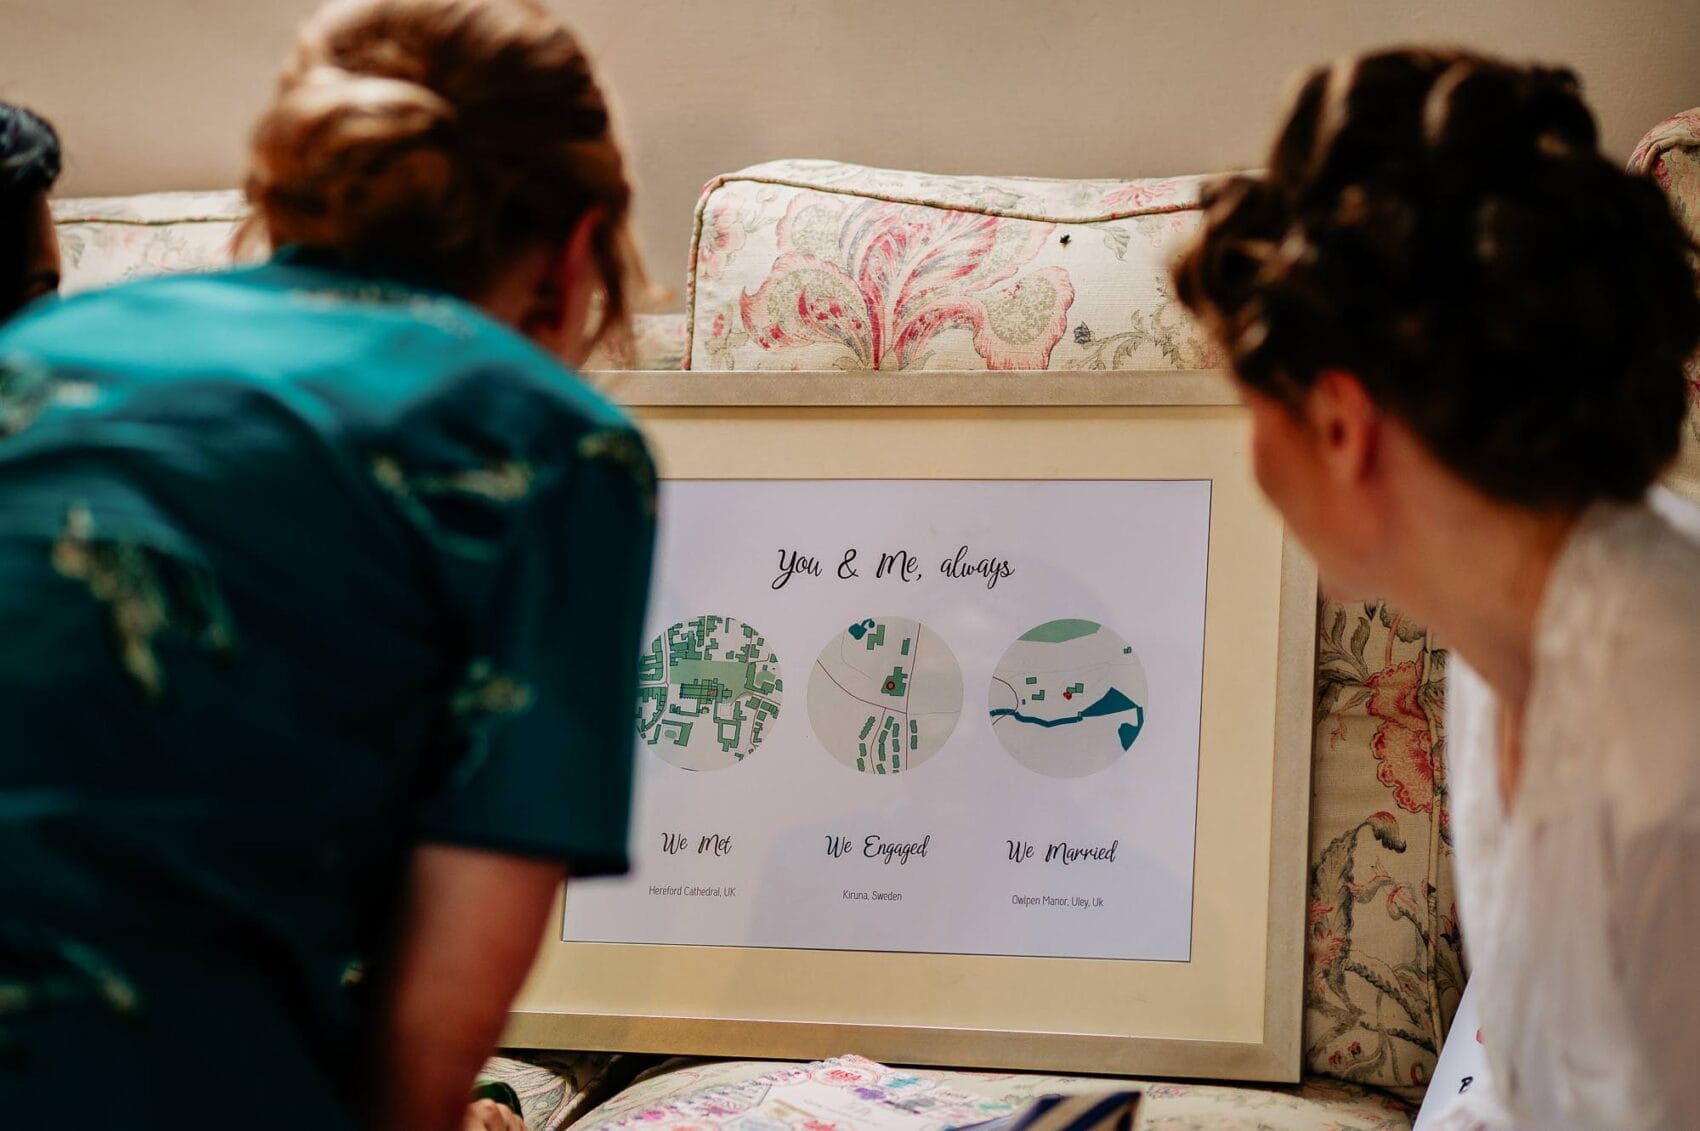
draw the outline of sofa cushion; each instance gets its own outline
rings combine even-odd
[[[1446,654],[1425,629],[1383,602],[1323,603],[1319,620],[1306,946],[1304,1060],[1308,1071],[1400,1090],[1410,1099],[1420,1099],[1461,995],[1464,979],[1452,873],[1452,834],[1447,809],[1444,718]]]
[[[630,356],[623,357],[610,350],[600,349],[591,355],[583,367],[586,372],[623,369],[652,370],[678,370],[682,367],[685,344],[685,317],[681,314],[637,314],[632,317],[633,338]]]
[[[1144,1092],[1139,1131],[1201,1131],[1206,1128],[1255,1127],[1273,1131],[1409,1131],[1410,1109],[1398,1101],[1346,1083],[1314,1081],[1288,1089],[1131,1081]],[[757,1077],[775,1069],[776,1063],[749,1061],[704,1062],[678,1060],[666,1062],[584,1117],[585,1127],[641,1115],[680,1096]],[[920,1069],[917,1074],[979,1097],[1017,1103],[1046,1094],[1102,1091],[1124,1086],[1128,1081],[1098,1078]],[[667,1131],[665,1123],[658,1123],[658,1131]]]
[[[1692,258],[1700,281],[1700,107],[1676,115],[1654,127],[1639,143],[1629,161],[1630,170],[1650,175],[1670,199],[1673,211],[1698,249]],[[1672,488],[1700,503],[1700,350],[1689,359],[1687,368],[1693,401],[1689,430],[1682,453],[1666,480]]]
[[[173,192],[124,197],[60,199],[51,204],[61,247],[64,291],[71,293],[146,275],[208,269],[231,262],[233,236],[247,212],[240,192]]]
[[[1127,182],[933,176],[821,161],[791,160],[754,166],[710,181],[698,203],[687,290],[688,368],[756,370],[1077,369],[1185,369],[1218,364],[1217,354],[1174,297],[1167,274],[1172,248],[1197,223],[1199,176]]]
[[[248,210],[240,192],[219,192],[171,192],[125,197],[59,199],[51,203],[64,261],[64,292],[70,294],[147,275],[217,269],[234,261],[233,239]],[[674,371],[681,368],[684,350],[684,317],[680,314],[640,314],[633,318],[633,348],[630,358],[600,351],[586,363],[586,370],[625,368]]]

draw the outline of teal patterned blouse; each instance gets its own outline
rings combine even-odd
[[[358,1043],[412,846],[430,841],[560,861],[577,877],[626,868],[637,653],[653,548],[653,465],[631,421],[516,333],[450,296],[288,251],[265,265],[210,275],[155,279],[38,308],[0,331],[0,1112],[27,1112],[30,1097],[76,1102],[76,1081],[99,1077],[105,1126],[186,1126],[183,1096],[203,1105],[244,1096],[240,1126],[347,1126],[364,1060]]]

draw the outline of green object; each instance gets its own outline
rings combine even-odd
[[[1059,619],[1037,626],[1021,637],[1022,641],[1041,643],[1057,644],[1091,635],[1099,631],[1101,627],[1098,623],[1080,619]]]
[[[654,470],[630,419],[527,340],[446,292],[287,250],[267,263],[211,274],[158,277],[36,305],[0,329],[0,927],[0,985],[19,980],[16,936],[49,929],[98,953],[133,985],[144,1025],[96,1001],[51,1024],[1,1022],[18,1055],[0,1059],[0,1102],[20,1072],[95,1062],[124,1078],[166,1080],[194,1065],[196,1102],[236,1113],[264,1094],[276,1126],[352,1128],[348,1094],[376,997],[351,971],[384,950],[411,848],[426,842],[560,861],[576,876],[625,870],[638,664],[653,537]],[[116,1100],[100,1116],[114,1127],[154,1127]],[[118,1082],[101,1084],[113,1097],[151,1094]]]
[[[491,1079],[479,1081],[473,1088],[472,1101],[492,1100],[508,1108],[523,1119],[524,1113],[517,1093],[511,1085],[504,1081]]]

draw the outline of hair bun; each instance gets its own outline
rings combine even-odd
[[[468,187],[457,144],[456,108],[432,90],[409,80],[351,72],[330,64],[318,64],[289,79],[255,130],[248,193],[270,215],[283,220],[293,242],[339,247],[356,254],[389,258],[391,253],[416,254],[420,232],[453,230],[452,220],[464,211]]]
[[[627,332],[627,286],[644,278],[627,229],[632,190],[603,95],[579,41],[541,0],[331,0],[303,24],[273,99],[254,130],[247,187],[254,209],[247,233],[274,246],[301,245],[334,254],[353,266],[400,273],[440,285],[466,298],[484,295],[522,251],[567,242],[591,215],[590,250],[605,302],[597,337]]]
[[[1499,155],[1499,166],[1509,168],[1533,156],[1560,157],[1596,155],[1598,141],[1596,124],[1582,97],[1578,76],[1566,68],[1540,67],[1517,68],[1476,59],[1462,59],[1453,63],[1434,82],[1423,109],[1423,131],[1432,153],[1443,162],[1477,162]]]

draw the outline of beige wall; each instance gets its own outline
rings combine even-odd
[[[1673,111],[1700,104],[1700,4],[1693,0],[1272,0],[1266,4],[1223,0],[552,0],[580,29],[617,96],[640,184],[639,235],[661,280],[681,280],[696,189],[714,173],[776,156],[820,156],[945,172],[1000,172],[1055,176],[1154,175],[1255,164],[1287,80],[1297,67],[1375,44],[1409,40],[1454,42],[1571,64],[1582,73],[1612,154],[1623,157],[1644,129]],[[68,140],[70,163],[63,190],[75,194],[229,186],[237,175],[244,129],[261,103],[295,22],[313,0],[0,0],[0,97],[28,102],[57,120]]]

